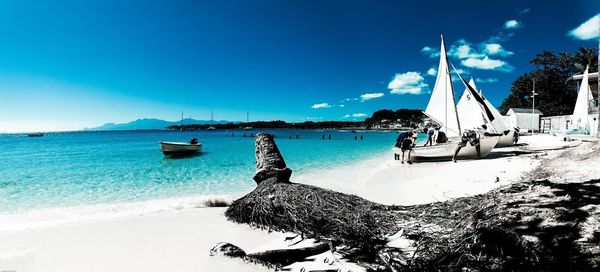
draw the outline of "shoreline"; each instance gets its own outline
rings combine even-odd
[[[142,214],[124,214],[120,218],[109,217],[98,220],[84,220],[74,223],[7,232],[0,232],[0,269],[16,269],[20,271],[35,271],[39,269],[47,269],[67,271],[104,271],[108,269],[120,271],[142,270],[153,271],[165,270],[192,271],[206,270],[221,271],[269,271],[263,267],[252,267],[242,261],[208,256],[209,251],[217,242],[230,241],[250,252],[276,248],[288,247],[291,243],[285,241],[290,234],[261,231],[227,221],[224,215],[225,208],[199,208],[191,198],[188,206],[173,206],[171,210],[158,209]],[[409,205],[426,203],[479,194],[521,180],[521,176],[538,166],[541,158],[558,152],[542,150],[549,147],[566,146],[559,141],[549,142],[550,136],[541,135],[529,138],[523,137],[524,142],[531,141],[527,147],[538,152],[529,154],[517,154],[523,147],[499,149],[496,155],[482,160],[467,160],[456,163],[446,162],[403,165],[393,159],[391,151],[385,156],[371,158],[333,169],[298,176],[292,175],[292,182],[315,185],[324,188],[357,195],[367,199],[386,204]],[[341,259],[329,253],[318,255],[315,260],[291,265],[292,271],[297,271],[301,267],[322,267],[325,260]],[[340,260],[335,266],[345,268],[352,265]],[[73,261],[73,256],[78,256],[78,261]],[[362,271],[354,267],[353,271]]]
[[[173,212],[201,208],[205,208],[205,202],[211,200],[223,200],[229,203],[251,191],[253,186],[249,190],[226,194],[204,195],[193,195],[124,202],[108,203],[75,206],[40,208],[0,214],[0,234],[4,234],[21,231],[51,228],[106,221],[109,220],[149,215],[165,212]],[[296,181],[301,183],[310,179],[315,176],[320,176],[321,181],[335,179],[339,168],[345,172],[349,169],[354,169],[355,174],[360,174],[361,170],[387,161],[381,157],[389,152],[384,152],[376,152],[361,160],[356,161],[348,165],[329,170],[317,169],[300,174],[293,175]],[[251,177],[247,177],[249,183],[255,184]]]

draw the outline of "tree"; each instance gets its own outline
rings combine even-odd
[[[538,54],[530,62],[537,69],[519,76],[512,84],[511,91],[508,97],[504,100],[499,109],[501,112],[505,113],[511,108],[529,108],[533,105],[530,98],[534,79],[536,83],[536,108],[540,110],[545,116],[572,114],[578,91],[575,84],[567,81],[571,76],[582,73],[587,65],[591,65],[589,72],[595,72],[599,69],[595,61],[596,55],[596,50],[592,48],[581,48],[576,53],[572,54],[564,52],[556,54],[552,52],[544,50]]]

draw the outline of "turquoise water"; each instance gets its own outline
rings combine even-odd
[[[235,194],[251,190],[255,185],[251,178],[255,171],[254,139],[248,135],[259,131],[230,131],[227,137],[225,131],[197,131],[187,132],[165,131],[130,131],[126,132],[92,132],[50,133],[40,139],[17,135],[0,135],[0,214],[13,213],[44,208],[70,207],[95,204],[115,203],[189,196]],[[288,165],[294,172],[293,176],[347,164],[375,156],[381,156],[393,146],[397,132],[360,132],[356,134],[347,131],[273,130],[268,132],[276,134],[276,141]],[[198,156],[176,159],[163,156],[157,141],[186,141],[195,136],[203,143],[203,152]],[[331,135],[333,140],[321,140],[322,134]],[[354,135],[363,136],[364,140],[354,140]],[[289,139],[289,135],[297,135],[301,139]],[[248,137],[242,137],[245,132]]]

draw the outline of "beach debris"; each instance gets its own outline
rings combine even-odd
[[[225,213],[229,220],[272,231],[282,231],[300,234],[321,242],[313,247],[298,249],[277,249],[244,256],[244,259],[280,266],[336,248],[337,254],[364,267],[369,271],[600,271],[600,250],[598,246],[600,227],[592,216],[598,216],[600,209],[600,180],[554,182],[547,179],[530,179],[555,177],[553,173],[560,170],[549,160],[543,160],[537,170],[543,169],[544,173],[524,175],[525,180],[484,194],[413,206],[383,205],[355,196],[307,185],[290,182],[291,169],[286,176],[276,171],[288,169],[272,137],[257,134],[257,174],[254,178],[258,185],[253,191],[232,203]],[[561,157],[574,156],[569,148]],[[394,241],[403,242],[391,247],[387,244]],[[597,160],[598,156],[589,155],[587,160]]]
[[[237,257],[242,257],[246,256],[246,253],[240,248],[232,244],[225,242],[219,242],[218,244],[213,247],[210,251],[210,256],[218,256]]]
[[[256,135],[255,146],[256,168],[256,172],[253,178],[258,185],[265,181],[269,181],[270,183],[289,182],[292,173],[291,169],[287,168],[286,164],[277,146],[274,141],[274,137],[272,135],[265,133],[259,133]]]
[[[304,260],[308,257],[323,253],[330,250],[330,243],[317,243],[311,246],[299,248],[283,249],[276,249],[260,252],[248,254],[238,246],[225,242],[220,242],[210,250],[210,256],[224,256],[234,258],[240,258],[245,261],[263,265],[272,268],[278,269],[296,262]]]

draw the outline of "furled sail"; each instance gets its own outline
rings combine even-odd
[[[472,96],[466,87],[458,102],[457,107],[458,117],[462,128],[466,129],[470,129],[480,127],[488,122],[480,106],[476,100]],[[472,77],[468,84],[476,90],[477,90],[474,80],[473,81]]]
[[[445,132],[448,137],[459,136],[461,133],[457,115],[453,89],[449,69],[445,45],[444,40],[442,35],[440,54],[440,59],[436,81],[428,104],[425,113],[429,117],[442,124],[440,130]]]
[[[572,128],[576,129],[584,133],[589,133],[589,125],[588,114],[590,101],[593,101],[593,99],[589,85],[588,78],[588,73],[589,65],[584,72],[581,84],[579,89],[577,98],[573,114],[571,120]]]

